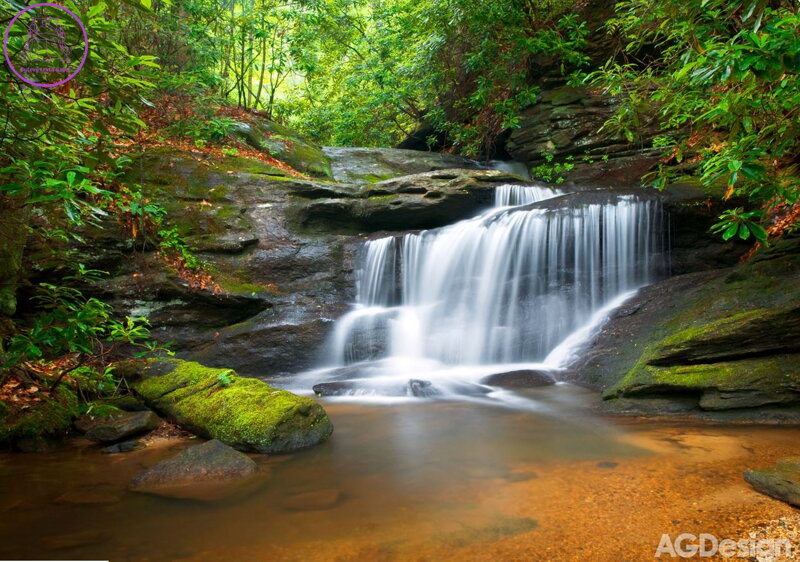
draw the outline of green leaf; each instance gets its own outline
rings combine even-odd
[[[739,228],[739,223],[731,223],[722,234],[722,238],[727,241],[728,240],[735,236]]]

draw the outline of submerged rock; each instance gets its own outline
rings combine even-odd
[[[254,478],[258,472],[258,466],[252,459],[215,439],[189,448],[175,456],[160,462],[134,478],[129,485],[132,491],[175,498],[211,501],[223,499],[242,494],[253,489]]]
[[[319,396],[342,396],[354,394],[363,383],[362,382],[346,381],[331,381],[316,384],[312,388],[314,393]]]
[[[160,424],[160,419],[153,411],[139,411],[137,412],[121,412],[105,418],[95,418],[89,425],[85,432],[86,438],[103,443],[110,443],[153,430]]]
[[[140,440],[131,440],[113,444],[104,448],[100,451],[105,454],[113,454],[130,452],[141,449],[146,447],[146,444]]]
[[[759,492],[796,506],[800,508],[800,457],[790,457],[779,460],[774,467],[754,470],[748,470],[744,472],[744,478],[749,483]]]
[[[342,495],[340,491],[336,489],[322,489],[297,493],[285,498],[282,502],[282,507],[289,511],[313,511],[330,509],[336,506],[341,499]]]
[[[105,483],[100,483],[80,487],[68,491],[64,493],[56,499],[56,503],[62,503],[79,505],[106,504],[116,503],[120,501],[123,490],[111,484]]]
[[[412,396],[419,397],[430,397],[438,395],[442,393],[435,387],[431,381],[415,379],[408,380],[407,393]]]
[[[233,370],[209,368],[199,364],[175,359],[161,359],[148,362],[138,373],[140,377],[133,385],[133,389],[154,409],[183,427],[201,436],[219,440],[239,450],[266,453],[278,453],[314,445],[328,438],[334,428],[321,406],[311,399],[273,388],[259,380],[240,377]]]
[[[504,373],[500,373],[488,376],[481,380],[481,383],[486,385],[513,388],[530,388],[553,385],[556,382],[552,374],[545,371],[525,370],[517,370]]]

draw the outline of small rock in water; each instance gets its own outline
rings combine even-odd
[[[107,454],[123,453],[138,450],[146,447],[146,444],[140,440],[136,439],[137,440],[130,440],[118,443],[105,447],[101,451],[102,453]]]
[[[608,469],[614,468],[618,466],[618,463],[610,461],[601,461],[603,462],[599,462],[595,465],[599,468],[603,468]]]
[[[88,439],[99,442],[108,443],[119,441],[128,437],[147,432],[157,428],[161,420],[153,411],[140,411],[138,412],[122,412],[106,418],[96,418],[90,422],[86,422],[75,426],[87,428],[85,435]]]
[[[342,495],[340,491],[335,489],[324,489],[297,493],[286,498],[282,503],[283,508],[290,511],[309,511],[324,510],[332,508],[340,501]]]
[[[553,385],[556,382],[553,376],[547,371],[524,370],[517,370],[504,373],[500,373],[488,376],[481,380],[481,383],[486,385],[513,388],[530,388]]]
[[[778,460],[775,466],[762,469],[744,471],[744,478],[757,491],[795,506],[800,507],[800,457],[790,457]]]
[[[246,455],[217,440],[212,440],[205,443],[190,447],[177,455],[155,465],[137,476],[131,481],[130,488],[133,491],[174,498],[214,501],[242,495],[254,490],[257,486],[258,465]]]
[[[431,381],[415,379],[408,380],[407,394],[416,397],[431,397],[440,394],[440,391],[433,385]]]
[[[312,389],[314,393],[320,396],[340,396],[353,394],[357,387],[357,385],[350,381],[336,381],[334,382],[325,382],[314,385]]]

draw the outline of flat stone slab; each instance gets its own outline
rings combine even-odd
[[[774,467],[744,471],[744,479],[751,484],[756,491],[800,508],[800,457],[790,457],[779,460]]]

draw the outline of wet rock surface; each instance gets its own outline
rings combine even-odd
[[[630,314],[614,316],[590,345],[577,365],[574,381],[604,390],[610,408],[623,411],[674,412],[682,411],[731,412],[731,416],[744,409],[769,408],[764,411],[764,419],[789,419],[797,417],[796,405],[800,403],[800,355],[796,344],[800,271],[800,240],[789,239],[760,254],[751,261],[733,268],[674,277],[645,288],[625,306]]]
[[[174,498],[213,501],[240,495],[253,488],[249,485],[255,482],[258,466],[252,459],[217,440],[212,440],[205,443],[193,446],[174,456],[158,463],[132,479],[129,487],[132,491]]]
[[[131,365],[132,387],[151,407],[184,428],[198,435],[219,440],[239,450],[262,453],[279,453],[315,445],[329,437],[334,428],[321,406],[311,399],[273,388],[260,380],[241,377],[231,369],[214,369],[195,363],[172,359],[151,360],[146,366]]]
[[[454,169],[411,175],[366,185],[357,197],[314,200],[297,209],[297,221],[306,228],[358,232],[371,232],[389,230],[411,230],[441,227],[474,216],[492,205],[495,187],[509,183],[525,183],[520,176],[503,171]]]
[[[744,471],[744,479],[752,485],[754,489],[761,493],[795,506],[800,508],[800,457],[790,457],[779,460],[774,467]]]
[[[322,150],[331,160],[334,180],[345,183],[374,183],[400,176],[429,172],[438,170],[458,168],[464,169],[480,167],[475,161],[454,155],[414,150],[371,148],[341,148],[327,147]]]
[[[112,443],[133,436],[148,432],[158,427],[160,419],[153,411],[140,411],[138,412],[121,412],[104,418],[98,417],[91,420],[85,420],[77,424],[78,429],[85,429],[85,438],[102,443]]]
[[[556,381],[552,373],[546,371],[524,370],[517,370],[508,372],[491,375],[481,380],[481,383],[491,386],[496,386],[508,388],[530,388],[553,385]]]

